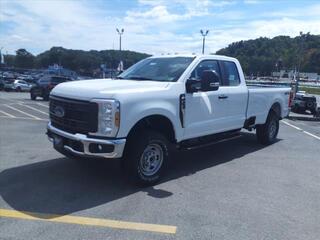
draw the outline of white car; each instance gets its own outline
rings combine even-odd
[[[19,91],[17,92],[26,91],[30,91],[30,90],[32,86],[32,85],[23,80],[15,80],[11,83],[9,83],[5,85],[5,89],[8,90]]]
[[[159,180],[168,163],[172,147],[180,149],[190,149],[224,140],[233,138],[239,134],[242,128],[256,130],[257,138],[260,143],[267,144],[275,142],[279,128],[279,119],[287,116],[289,112],[290,98],[290,88],[269,87],[247,87],[242,69],[237,59],[215,55],[172,55],[170,56],[150,57],[139,62],[120,74],[117,79],[106,79],[83,81],[77,81],[60,84],[53,89],[50,95],[50,121],[47,128],[47,134],[57,151],[69,157],[88,157],[121,158],[129,176],[139,183],[152,184]]]

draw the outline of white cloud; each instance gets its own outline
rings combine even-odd
[[[78,1],[52,1],[48,0],[38,1],[7,1],[1,0],[0,19],[1,23],[10,23],[10,27],[5,32],[0,30],[0,43],[11,53],[22,47],[37,53],[48,49],[53,46],[62,46],[67,48],[88,50],[93,48],[98,50],[118,48],[118,36],[115,30],[116,27],[125,28],[125,32],[123,36],[123,48],[150,53],[187,52],[200,52],[202,41],[199,32],[200,28],[209,29],[206,48],[208,52],[213,52],[235,41],[250,39],[260,37],[273,37],[279,35],[297,36],[300,31],[320,34],[320,16],[313,14],[319,10],[319,5],[307,6],[303,17],[297,16],[297,9],[286,9],[282,12],[268,12],[268,16],[264,16],[262,11],[263,18],[251,20],[241,8],[230,8],[240,3],[233,1],[221,1],[197,0],[193,1],[171,0],[139,0],[138,5],[113,17],[114,8],[101,8],[94,4],[98,2]],[[271,19],[270,14],[274,14]]]
[[[244,0],[244,3],[247,4],[258,4],[262,2],[261,0],[260,1],[258,0]]]

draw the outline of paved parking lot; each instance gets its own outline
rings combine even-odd
[[[48,116],[48,103],[43,101],[31,101],[27,93],[0,93],[0,239],[171,239],[305,239],[319,239],[320,233],[320,122],[284,120],[281,124],[278,142],[267,147],[257,143],[254,134],[246,132],[240,138],[209,147],[176,154],[164,180],[156,186],[142,189],[132,186],[126,179],[118,162],[114,160],[101,160],[79,161],[66,159],[54,150],[44,134]]]

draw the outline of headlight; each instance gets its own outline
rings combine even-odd
[[[116,100],[110,99],[107,100],[103,99],[95,99],[91,101],[93,102],[97,102],[99,111],[98,114],[98,128],[97,132],[92,134],[93,135],[97,135],[111,137],[115,137],[117,134],[119,129],[120,123],[120,102]]]

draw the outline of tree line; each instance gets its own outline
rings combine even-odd
[[[283,69],[295,69],[305,72],[316,72],[320,75],[320,35],[312,35],[308,33],[293,38],[286,36],[278,36],[271,39],[263,37],[253,40],[235,42],[224,48],[216,52],[216,54],[236,57],[240,62],[246,75],[260,75],[269,76],[271,72]],[[67,49],[60,47],[52,47],[51,49],[35,56],[25,49],[18,49],[15,55],[4,55],[4,59],[7,66],[11,66],[19,68],[46,68],[50,65],[57,64],[61,65],[66,68],[76,71],[80,74],[91,75],[94,70],[100,68],[100,64],[105,64],[106,68],[115,69],[118,65],[120,60],[123,60],[125,69],[140,60],[149,56],[148,54],[130,51],[106,50],[100,51],[92,50],[88,51]]]
[[[4,61],[6,65],[18,68],[30,69],[37,68],[47,68],[49,65],[58,64],[64,67],[75,71],[80,74],[88,75],[92,75],[93,71],[100,68],[101,64],[105,64],[105,68],[116,69],[121,59],[126,68],[150,55],[142,53],[131,51],[105,50],[99,51],[93,50],[87,51],[66,49],[62,47],[52,47],[51,49],[35,56],[25,49],[19,49],[16,51],[16,55],[4,55]]]
[[[301,71],[299,72],[315,72],[320,74],[320,35],[312,35],[308,33],[293,38],[286,36],[278,36],[271,39],[267,38],[260,38],[253,40],[235,42],[224,48],[216,52],[216,54],[229,56],[237,58],[241,63],[243,69],[246,75],[262,75],[267,76],[271,74],[271,72],[283,69],[296,69]]]

